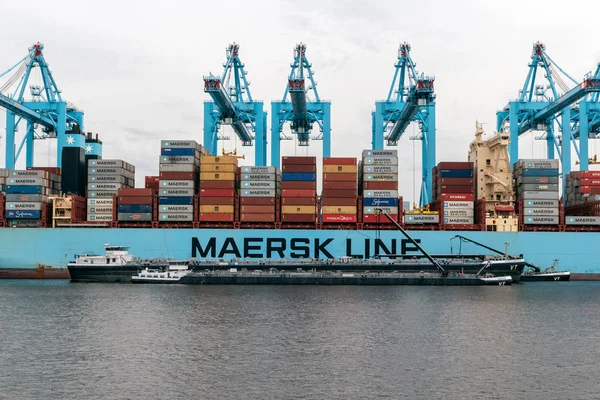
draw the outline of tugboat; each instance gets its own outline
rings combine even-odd
[[[570,280],[570,275],[571,275],[569,271],[556,271],[556,267],[558,266],[558,261],[559,260],[555,259],[552,266],[542,271],[537,266],[528,263],[525,265],[533,271],[525,271],[521,276],[521,281],[526,282],[540,282],[544,281],[557,282],[566,282]]]
[[[129,254],[129,246],[125,246],[105,244],[105,255],[85,254],[75,255],[75,260],[68,263],[67,267],[70,275],[71,281],[76,282],[131,282],[132,275],[137,273],[140,269],[149,268],[168,268],[169,264],[163,260],[142,260]]]

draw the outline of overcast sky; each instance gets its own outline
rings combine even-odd
[[[203,102],[210,97],[203,92],[203,75],[209,72],[221,74],[227,44],[235,41],[240,44],[240,55],[248,72],[253,98],[263,100],[270,114],[270,100],[281,100],[296,42],[307,43],[307,56],[315,69],[320,96],[332,102],[332,155],[358,157],[371,143],[371,114],[375,101],[386,97],[393,75],[399,42],[410,42],[418,71],[435,77],[437,124],[437,160],[466,160],[468,145],[473,136],[476,118],[483,122],[488,133],[494,130],[495,112],[516,96],[525,79],[533,42],[542,41],[555,61],[578,80],[600,62],[600,43],[593,19],[585,25],[586,16],[599,14],[600,1],[545,1],[541,8],[538,1],[391,1],[251,1],[203,2],[91,1],[28,1],[28,5],[0,0],[0,13],[4,16],[0,38],[0,72],[22,59],[30,45],[38,40],[45,44],[45,56],[64,97],[85,111],[85,130],[99,133],[104,143],[104,158],[121,158],[136,165],[138,187],[146,175],[157,175],[160,139],[194,139],[202,143]],[[400,190],[407,199],[413,198],[413,179],[420,180],[420,143],[407,139],[418,131],[412,125],[399,144],[401,167]],[[55,141],[37,141],[36,165],[55,165]],[[544,157],[544,144],[538,141],[532,146],[534,133],[521,140],[522,157]],[[282,155],[321,155],[320,141],[308,148],[297,149],[289,142],[283,145]],[[0,143],[0,163],[4,165],[5,138]],[[246,148],[242,152],[251,156],[243,164],[254,162],[253,151]],[[1,133],[4,137],[4,112],[0,112]],[[235,140],[223,145],[226,149],[235,147]],[[18,165],[24,166],[24,153]]]

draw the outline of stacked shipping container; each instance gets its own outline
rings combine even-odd
[[[357,162],[356,158],[323,158],[323,187],[321,197],[321,222],[326,223],[357,223],[357,194],[358,187]]]
[[[238,163],[237,157],[233,156],[203,156],[201,160],[199,208],[199,222],[222,222],[233,223],[235,219],[236,194]]]
[[[379,213],[378,208],[384,209],[395,221],[399,221],[398,170],[398,161],[397,150],[364,150],[362,153],[362,159],[359,169],[360,176],[359,183],[359,190],[361,191],[363,200],[363,223],[391,223],[388,219]]]
[[[288,223],[316,223],[316,157],[282,157],[282,189],[281,212],[281,222],[285,224]]]
[[[452,225],[456,224],[465,225],[470,225],[474,224],[474,202],[475,198],[474,187],[474,169],[473,162],[440,162],[433,170],[433,183],[432,190],[434,197],[434,203],[440,204],[443,211],[443,223],[447,225]]]
[[[154,189],[138,188],[125,188],[118,190],[118,199],[117,201],[118,207],[117,222],[153,222],[154,198]]]
[[[240,168],[240,217],[240,223],[270,223],[279,222],[276,213],[276,199],[281,193],[281,171],[274,167],[270,166],[246,166]]]
[[[596,227],[600,226],[600,210],[598,206],[600,203],[600,171],[575,171],[570,173],[567,177],[564,197],[567,199],[565,211],[565,226],[575,228],[583,226],[591,226]]]
[[[15,170],[9,172],[9,175],[6,179],[6,198],[4,207],[5,211],[5,217],[8,221],[9,226],[27,221],[36,222],[43,218],[44,212],[43,208],[49,195],[55,195],[60,193],[61,189],[60,175],[48,171],[40,170]]]
[[[523,224],[530,225],[559,225],[559,179],[558,160],[542,160],[522,159],[513,165],[513,181],[516,188],[515,193],[520,206],[518,211],[521,217]]]
[[[135,185],[135,167],[125,161],[116,159],[91,159],[88,161],[87,208],[87,221],[109,222],[113,220],[113,199],[117,194],[119,189],[126,188],[133,188]]]
[[[147,189],[151,189],[157,192],[160,190],[160,177],[158,176],[145,176],[145,188]],[[162,155],[161,157],[161,162],[162,160]],[[159,163],[159,167],[160,169],[160,165]]]
[[[194,197],[198,191],[200,167],[200,155],[206,152],[203,147],[194,141],[176,140],[162,140],[161,145],[161,152],[159,168],[159,178],[158,221],[162,223],[171,223],[176,222],[191,223],[194,218]]]

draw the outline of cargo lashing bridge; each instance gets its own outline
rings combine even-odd
[[[395,66],[395,72],[386,101],[375,102],[375,110],[372,114],[372,150],[383,150],[385,138],[387,146],[397,146],[400,139],[411,122],[415,121],[419,124],[420,134],[409,139],[422,141],[422,182],[420,194],[420,205],[424,206],[432,201],[432,170],[436,163],[436,137],[434,77],[419,75],[410,54],[411,46],[407,43],[401,43],[398,52],[398,60]]]
[[[291,132],[296,135],[298,146],[309,146],[311,140],[323,140],[323,157],[330,157],[331,153],[331,103],[320,99],[316,86],[312,66],[306,57],[306,45],[302,43],[295,46],[294,59],[286,88],[282,100],[271,102],[271,166],[280,167],[280,140],[291,140],[293,137],[283,134],[283,127],[286,122],[291,122]],[[318,125],[320,133],[311,137],[314,122]],[[305,71],[310,85],[306,87]],[[307,96],[311,93],[312,97]]]
[[[0,107],[6,108],[6,168],[13,169],[25,145],[26,152],[26,167],[32,167],[34,163],[34,141],[41,139],[57,139],[57,166],[61,167],[63,147],[85,147],[85,140],[78,132],[83,129],[84,112],[64,101],[43,54],[44,45],[38,42],[29,48],[28,54],[14,65],[4,72],[0,73],[0,78],[7,77],[5,83],[0,85]],[[42,84],[29,86],[31,99],[25,99],[26,88],[35,68],[39,68]],[[17,150],[15,147],[16,134],[18,126],[24,120],[27,124],[27,129]],[[37,125],[42,127],[41,133],[35,131]],[[71,130],[77,134],[68,135]]]
[[[253,101],[243,64],[239,57],[239,45],[234,43],[229,45],[226,52],[227,60],[224,65],[223,73],[218,77],[211,74],[204,77],[204,91],[210,95],[213,101],[204,102],[204,145],[213,156],[218,154],[217,148],[219,140],[227,140],[230,138],[218,133],[221,125],[230,125],[241,142],[242,146],[250,146],[255,145],[255,166],[266,166],[267,143],[266,138],[266,122],[267,114],[264,110],[263,101]]]

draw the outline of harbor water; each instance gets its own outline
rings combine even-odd
[[[66,281],[0,280],[0,399],[83,399],[92,398],[161,399],[280,399],[321,398],[346,399],[395,398],[451,399],[484,398],[511,399],[594,399],[600,395],[600,349],[600,283],[594,282],[516,284],[509,287],[386,287],[212,286],[96,284],[77,284]]]

